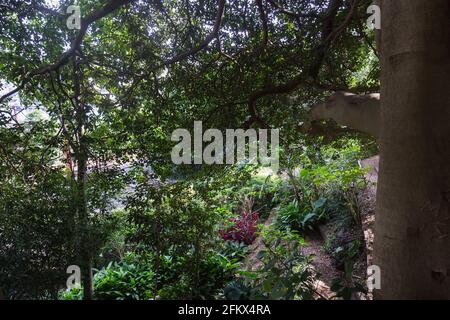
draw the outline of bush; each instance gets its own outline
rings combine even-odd
[[[7,299],[32,299],[55,298],[58,292],[64,285],[67,277],[66,267],[76,262],[74,242],[74,211],[71,199],[70,188],[62,172],[53,171],[44,176],[39,175],[29,176],[33,183],[19,179],[5,179],[0,184],[0,295]]]
[[[194,270],[198,270],[198,274],[192,275],[191,269],[188,269],[188,264],[193,260],[189,257],[174,257],[170,256],[162,257],[159,262],[158,273],[155,274],[155,284],[158,289],[157,292],[158,299],[214,299],[220,296],[223,288],[233,277],[239,265],[237,258],[229,258],[212,250],[207,252],[199,261],[199,265]]]
[[[357,201],[357,192],[366,186],[366,182],[364,176],[365,170],[360,167],[358,161],[362,157],[361,145],[355,140],[350,139],[342,145],[332,144],[322,149],[322,162],[305,170],[304,174],[310,176],[319,193],[323,196],[333,200],[335,209],[339,206],[339,202],[344,204],[344,210],[334,210],[334,216],[341,214],[341,218],[345,219],[345,216],[350,215],[356,224],[361,224],[361,219]]]
[[[224,290],[225,295],[227,299],[235,300],[250,299],[286,300],[299,299],[303,300],[312,299],[314,292],[313,285],[315,277],[311,266],[312,256],[306,256],[300,251],[304,241],[297,233],[293,232],[282,231],[269,226],[262,229],[261,234],[264,240],[264,248],[258,253],[258,257],[263,264],[262,268],[256,271],[241,271],[242,277],[230,283]]]
[[[216,253],[212,252],[202,261],[199,274],[199,281],[194,288],[194,294],[193,298],[199,299],[211,299],[219,297],[222,294],[223,288],[233,277],[239,266],[238,259],[231,259]]]
[[[99,223],[102,227],[100,231],[104,236],[105,240],[98,256],[94,258],[94,265],[99,266],[104,266],[113,261],[120,261],[125,258],[127,252],[129,252],[132,248],[127,242],[127,237],[135,232],[135,227],[132,223],[128,221],[129,216],[127,211],[123,209],[114,209],[108,216],[99,218]]]
[[[282,226],[297,230],[311,229],[317,224],[331,218],[342,224],[349,225],[349,219],[357,224],[361,224],[361,219],[357,199],[358,190],[365,187],[364,169],[360,168],[358,160],[362,155],[361,147],[358,141],[351,139],[345,139],[323,147],[318,151],[312,152],[311,148],[306,148],[301,155],[302,163],[301,167],[291,164],[295,169],[287,169],[289,194],[285,197],[287,205],[282,205],[279,211],[279,221]]]
[[[276,175],[267,174],[267,170],[261,169],[259,172],[252,176],[246,184],[240,189],[235,191],[234,195],[238,196],[238,202],[242,203],[247,198],[252,198],[253,209],[258,211],[260,219],[265,220],[269,215],[272,208],[279,204],[280,199],[278,195],[282,180]]]
[[[94,299],[103,300],[138,300],[161,299],[213,299],[219,297],[225,284],[231,280],[239,265],[238,260],[228,258],[220,254],[210,251],[199,261],[198,276],[194,278],[190,271],[186,269],[187,263],[192,260],[185,257],[180,258],[168,256],[157,257],[151,254],[145,253],[138,254],[129,252],[124,259],[119,262],[112,262],[105,267],[97,271],[94,276]],[[82,299],[82,287],[60,292],[59,298],[65,300],[77,300]]]
[[[367,290],[366,285],[360,278],[353,277],[354,267],[356,260],[360,253],[361,247],[361,243],[357,240],[347,244],[344,248],[340,248],[339,252],[335,252],[335,254],[338,254],[344,262],[344,272],[342,276],[333,279],[332,284],[330,289],[335,293],[336,297],[341,298],[345,300],[350,300],[355,293],[362,293],[367,294]]]
[[[96,298],[101,300],[108,299],[140,299],[146,300],[154,298],[153,285],[153,273],[151,263],[142,263],[136,264],[124,262],[120,263],[113,262],[99,271],[96,275],[95,288]]]
[[[154,274],[152,270],[152,260],[146,257],[129,253],[124,260],[117,262],[111,262],[105,267],[96,272],[94,276],[94,298],[101,300],[147,300],[155,298],[154,285]],[[61,293],[60,298],[66,300],[82,299],[82,288],[73,288],[75,289],[65,291]]]
[[[248,247],[245,243],[241,242],[233,241],[224,241],[223,247],[221,251],[221,254],[226,257],[230,259],[236,259],[241,260],[245,258],[249,251]]]
[[[277,224],[282,228],[301,231],[312,230],[321,222],[326,219],[326,209],[325,211],[326,198],[320,198],[312,203],[312,205],[306,204],[302,207],[299,206],[297,201],[294,201],[285,206],[280,208],[278,212],[277,220]]]
[[[251,283],[243,278],[237,278],[228,284],[224,289],[224,295],[227,300],[250,300],[260,294],[251,284]]]
[[[221,235],[224,240],[242,242],[248,245],[255,241],[257,229],[256,225],[258,220],[258,212],[253,212],[243,211],[240,217],[235,218],[231,218],[232,226],[224,230],[220,231]]]

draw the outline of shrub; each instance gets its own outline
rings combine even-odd
[[[131,250],[130,246],[126,241],[127,236],[135,232],[135,227],[132,223],[128,221],[129,217],[128,212],[123,209],[114,209],[108,216],[100,218],[101,225],[104,226],[100,231],[106,235],[103,247],[100,249],[100,253],[98,257],[95,257],[94,264],[97,265],[103,266],[107,264],[111,261],[119,261],[125,258],[126,253]]]
[[[242,196],[244,194],[244,202],[246,198],[251,198],[253,203],[253,207],[258,211],[260,219],[265,220],[269,216],[271,209],[279,203],[278,191],[279,191],[282,181],[277,175],[272,175],[267,173],[266,170],[260,170],[257,174],[253,175],[245,185],[240,189],[235,191],[234,195],[238,197],[239,202],[243,203]]]
[[[334,278],[332,282],[331,289],[335,294],[336,297],[341,298],[345,300],[350,300],[355,293],[363,293],[367,294],[367,290],[366,285],[360,278],[355,278],[353,275],[355,262],[359,255],[361,248],[361,243],[357,240],[348,244],[345,248],[341,248],[337,254],[340,254],[344,262],[344,272],[342,276]]]
[[[209,250],[199,261],[198,272],[197,276],[192,276],[192,272],[186,268],[193,260],[188,255],[183,257],[162,256],[158,258],[151,254],[144,254],[128,253],[124,259],[119,262],[112,262],[105,267],[97,271],[94,276],[94,299],[103,300],[138,300],[161,299],[213,299],[221,295],[223,288],[233,277],[239,265],[238,260],[234,258],[230,258]],[[82,299],[82,287],[60,292],[59,298],[65,300],[77,300]]]
[[[224,256],[230,259],[236,259],[241,260],[245,258],[249,251],[248,247],[245,243],[241,242],[233,241],[225,241],[222,248],[221,253]]]
[[[55,298],[59,290],[64,284],[67,278],[66,267],[76,261],[74,244],[74,212],[71,199],[70,188],[62,172],[52,171],[45,176],[36,174],[30,178],[31,182],[13,178],[0,181],[0,295],[7,299],[32,299]]]
[[[357,192],[365,186],[364,169],[360,168],[358,161],[362,155],[361,146],[358,141],[351,139],[345,139],[325,146],[313,152],[312,148],[306,148],[301,155],[302,163],[301,167],[291,164],[296,170],[291,169],[287,170],[290,195],[286,197],[288,205],[281,207],[279,220],[283,225],[299,230],[303,230],[329,218],[335,219],[348,225],[349,217],[355,224],[361,224],[361,219],[357,199]]]
[[[313,291],[314,274],[310,265],[313,257],[305,255],[301,252],[301,247],[304,242],[302,238],[294,232],[282,231],[269,226],[262,229],[261,234],[264,240],[264,248],[258,253],[258,257],[263,264],[262,268],[256,271],[241,271],[242,277],[231,283],[223,290],[227,299],[265,299],[274,300],[285,299],[287,300],[298,299],[304,300],[313,298],[314,290]]]
[[[364,177],[365,170],[360,167],[358,161],[362,155],[361,146],[357,141],[351,139],[340,145],[332,144],[322,149],[322,163],[318,164],[307,169],[304,173],[310,176],[319,193],[328,198],[332,198],[344,204],[345,210],[334,212],[344,216],[350,214],[353,220],[357,224],[361,224],[361,219],[357,199],[357,194],[360,189],[365,187],[366,183]],[[334,207],[337,207],[335,203]]]
[[[115,300],[131,299],[136,300],[140,299],[146,300],[154,298],[153,285],[153,273],[151,263],[136,263],[138,264],[123,262],[120,263],[114,262],[99,271],[96,275],[95,287],[94,287],[96,298],[102,300],[109,299],[107,300],[117,299]]]
[[[239,266],[238,259],[230,259],[222,255],[212,252],[202,261],[199,274],[199,282],[194,288],[194,294],[193,298],[208,299],[217,298],[222,292],[223,288],[233,277]]]
[[[239,265],[237,259],[228,258],[213,251],[208,251],[199,261],[197,276],[192,276],[191,272],[186,268],[192,259],[184,257],[180,258],[174,258],[169,256],[161,257],[160,262],[159,271],[155,278],[158,289],[157,293],[158,299],[213,299],[219,296],[225,284],[230,281]]]
[[[232,226],[224,230],[220,231],[221,235],[224,240],[242,242],[248,245],[255,241],[257,229],[256,225],[258,220],[258,212],[253,212],[243,211],[240,217],[231,218]]]
[[[287,205],[279,209],[277,220],[277,224],[282,228],[301,231],[311,230],[321,222],[326,219],[326,213],[325,206],[327,199],[325,198],[320,198],[312,203],[311,205],[305,203],[303,207],[299,206],[297,201],[293,201]]]
[[[257,289],[253,288],[250,282],[245,280],[244,278],[237,278],[228,284],[224,289],[224,295],[227,300],[251,300],[253,297],[258,295]]]
[[[124,260],[117,262],[111,262],[105,267],[97,271],[94,276],[94,298],[101,300],[145,300],[154,299],[155,295],[154,288],[154,274],[152,270],[152,260],[146,257],[129,253]],[[64,291],[60,294],[60,298],[64,300],[82,299],[82,288],[76,288]]]

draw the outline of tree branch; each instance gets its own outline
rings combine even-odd
[[[213,29],[211,33],[207,35],[205,39],[197,46],[191,49],[165,61],[156,66],[150,70],[134,78],[131,87],[125,92],[124,96],[119,100],[123,101],[127,97],[131,95],[134,89],[138,83],[147,77],[152,73],[164,67],[167,67],[173,64],[181,61],[197,53],[207,47],[213,39],[217,38],[221,25],[225,7],[226,0],[218,0],[218,8]]]
[[[315,82],[326,53],[329,47],[345,29],[351,21],[356,11],[359,0],[354,0],[348,14],[342,23],[336,28],[334,27],[337,13],[339,9],[343,4],[343,0],[331,0],[324,16],[323,22],[321,42],[314,50],[315,61],[305,73],[301,73],[292,79],[285,83],[280,85],[270,85],[251,94],[248,100],[248,109],[253,122],[267,126],[263,120],[257,115],[256,104],[259,99],[268,95],[285,94],[292,92],[300,86],[304,82],[310,83]]]
[[[220,29],[224,12],[225,5],[227,0],[218,0],[218,9],[213,29],[211,33],[197,46],[166,61],[160,66],[158,68],[165,66],[168,66],[175,63],[185,59],[197,53],[207,47],[212,40],[215,39]]]
[[[263,35],[261,44],[261,48],[263,48],[266,46],[267,46],[269,36],[268,35],[268,25],[267,18],[262,1],[263,0],[256,0],[257,5],[263,29]]]
[[[296,19],[303,18],[316,18],[319,17],[315,14],[306,13],[306,14],[294,12],[286,9],[282,7],[279,3],[273,0],[267,0],[272,6],[280,12],[287,15],[292,17]]]
[[[84,37],[90,25],[94,22],[106,16],[117,9],[136,0],[110,0],[105,6],[95,11],[91,15],[81,19],[81,28],[75,38],[72,42],[70,48],[65,52],[61,56],[55,64],[46,65],[40,68],[34,70],[26,74],[20,85],[14,89],[0,97],[0,104],[6,99],[22,89],[36,76],[48,73],[56,70],[65,65],[80,47]]]

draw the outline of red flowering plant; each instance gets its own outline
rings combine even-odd
[[[224,240],[242,242],[249,245],[254,241],[256,237],[257,227],[257,222],[259,218],[259,214],[257,211],[253,212],[243,210],[240,217],[233,217],[229,219],[231,226],[219,232]]]

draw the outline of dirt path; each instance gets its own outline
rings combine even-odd
[[[338,277],[339,273],[335,268],[332,262],[330,257],[322,250],[324,242],[322,238],[319,234],[308,234],[305,238],[305,245],[302,249],[302,252],[306,255],[313,255],[314,259],[312,265],[317,274],[318,278],[315,282],[315,290],[323,297],[327,299],[331,299],[334,295],[330,288],[334,278]]]
[[[257,258],[258,252],[262,250],[264,247],[263,239],[262,236],[258,236],[253,243],[249,248],[249,253],[245,260],[244,259],[243,266],[244,264],[246,270],[250,270],[254,271],[259,269],[259,268],[263,266],[263,263]],[[268,218],[267,219],[264,224],[264,226],[268,226],[269,225],[273,222],[275,215],[275,211],[272,211]]]
[[[305,244],[302,248],[302,253],[306,255],[314,255],[312,266],[318,277],[314,284],[316,293],[318,291],[317,299],[322,297],[329,299],[335,294],[330,290],[332,280],[338,276],[338,272],[333,265],[330,258],[322,249],[324,242],[319,233],[312,233],[305,236]],[[247,270],[258,270],[263,264],[257,257],[258,252],[264,248],[263,238],[259,236],[250,247],[249,254],[243,263],[243,264]],[[275,216],[275,212],[274,210],[264,224],[265,226],[270,225],[273,221]]]
[[[362,230],[364,235],[365,251],[367,257],[367,261],[363,261],[357,273],[364,277],[367,266],[372,264],[373,239],[373,230],[375,218],[376,186],[378,178],[378,167],[379,157],[375,156],[364,160],[360,162],[361,167],[369,169],[365,176],[369,183],[366,189],[361,192],[358,197],[358,205],[360,206],[362,222]],[[314,257],[312,265],[318,276],[318,280],[315,281],[315,289],[319,294],[317,298],[323,297],[329,299],[335,295],[330,289],[333,279],[340,275],[340,271],[337,270],[328,254],[323,251],[324,239],[319,233],[312,233],[305,236],[305,246],[302,248],[302,252],[307,255],[313,255]],[[263,249],[264,246],[262,237],[258,237],[250,247],[250,252],[244,263],[246,270],[256,270],[262,266],[262,262],[257,257],[258,252]],[[276,214],[274,210],[264,224],[268,225],[272,223]],[[366,296],[358,296],[358,299],[372,299],[371,292]]]

